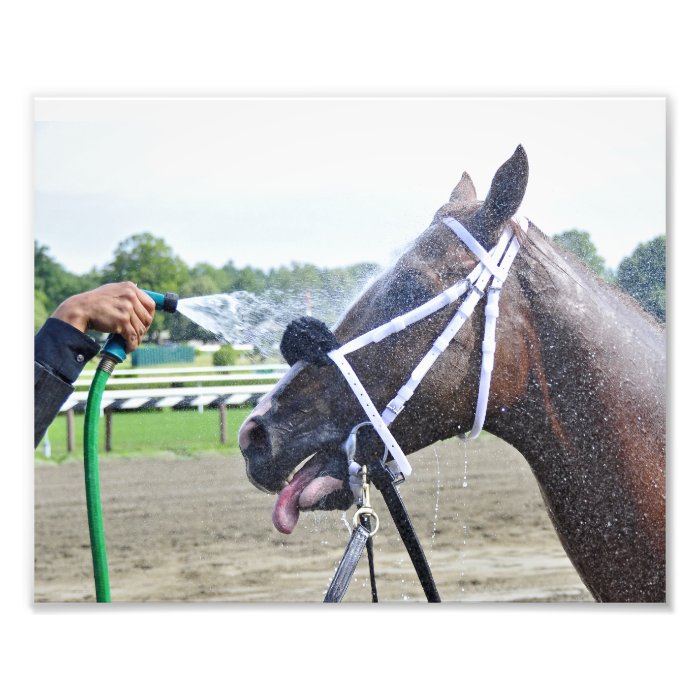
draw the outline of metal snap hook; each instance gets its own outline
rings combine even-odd
[[[355,457],[357,446],[357,434],[360,428],[366,426],[374,427],[370,421],[365,421],[354,426],[343,444],[343,448],[347,457],[349,463],[355,461]],[[384,454],[381,460],[382,465],[385,465],[388,457],[389,451],[388,446],[385,444]]]
[[[369,536],[371,537],[375,535],[379,528],[379,518],[376,512],[372,508],[363,506],[356,511],[353,517],[353,526],[356,527],[360,524],[360,517],[364,515],[368,516],[370,518],[374,518],[375,522],[375,526],[370,531]]]
[[[353,427],[343,445],[349,464],[354,461],[357,445],[357,433],[362,426],[371,426],[372,422],[366,421],[360,423]]]

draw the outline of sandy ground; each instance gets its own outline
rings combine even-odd
[[[270,521],[273,497],[259,492],[247,481],[241,456],[202,455],[196,458],[104,459],[101,464],[103,505],[113,601],[145,601],[320,602],[350,535],[341,512],[303,514],[292,536],[277,534]],[[504,443],[488,435],[467,446],[455,438],[411,456],[415,474],[400,489],[427,555],[443,601],[589,601],[593,600],[568,560],[551,525],[532,474],[521,455]],[[35,602],[95,601],[81,462],[57,466],[37,465],[35,475]],[[373,491],[382,526],[374,541],[379,594],[382,602],[425,601],[417,579],[380,496]],[[366,559],[361,562],[344,601],[370,601]]]

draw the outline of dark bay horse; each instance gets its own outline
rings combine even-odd
[[[616,287],[601,280],[571,254],[558,247],[530,222],[526,231],[515,227],[521,246],[502,291],[496,353],[485,429],[517,448],[530,464],[561,542],[591,594],[599,601],[665,601],[665,329]],[[353,501],[347,483],[347,462],[340,446],[352,428],[366,417],[335,365],[318,366],[297,362],[269,395],[260,402],[241,428],[239,440],[251,482],[265,491],[279,493],[272,519],[279,530],[291,533],[301,510],[348,508]],[[432,222],[390,270],[375,280],[349,309],[334,332],[342,343],[423,303],[468,274],[477,261],[441,219],[455,217],[489,250],[520,205],[527,185],[528,162],[522,146],[498,170],[485,200],[481,203],[466,172]],[[482,313],[474,313],[432,368],[391,428],[406,454],[470,429],[479,379],[484,320]],[[355,352],[349,360],[377,407],[387,404],[451,318],[457,302],[384,340]],[[358,445],[358,461],[366,463],[381,456],[384,446],[367,431]],[[311,456],[299,471],[294,468]]]

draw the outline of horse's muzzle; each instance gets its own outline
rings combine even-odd
[[[239,446],[246,462],[247,477],[259,489],[272,493],[279,491],[283,486],[285,482],[287,466],[279,464],[273,457],[272,441],[269,431],[261,420],[255,417],[250,417],[242,425],[238,435]]]

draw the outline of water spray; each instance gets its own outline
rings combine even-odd
[[[101,359],[90,387],[85,412],[84,443],[84,460],[87,509],[97,602],[110,602],[111,598],[100,494],[98,451],[98,430],[102,396],[107,382],[115,367],[126,359],[126,344],[123,337],[111,334],[101,351]],[[146,290],[142,290],[155,301],[157,310],[173,313],[177,310],[178,296],[172,293],[163,294]]]

